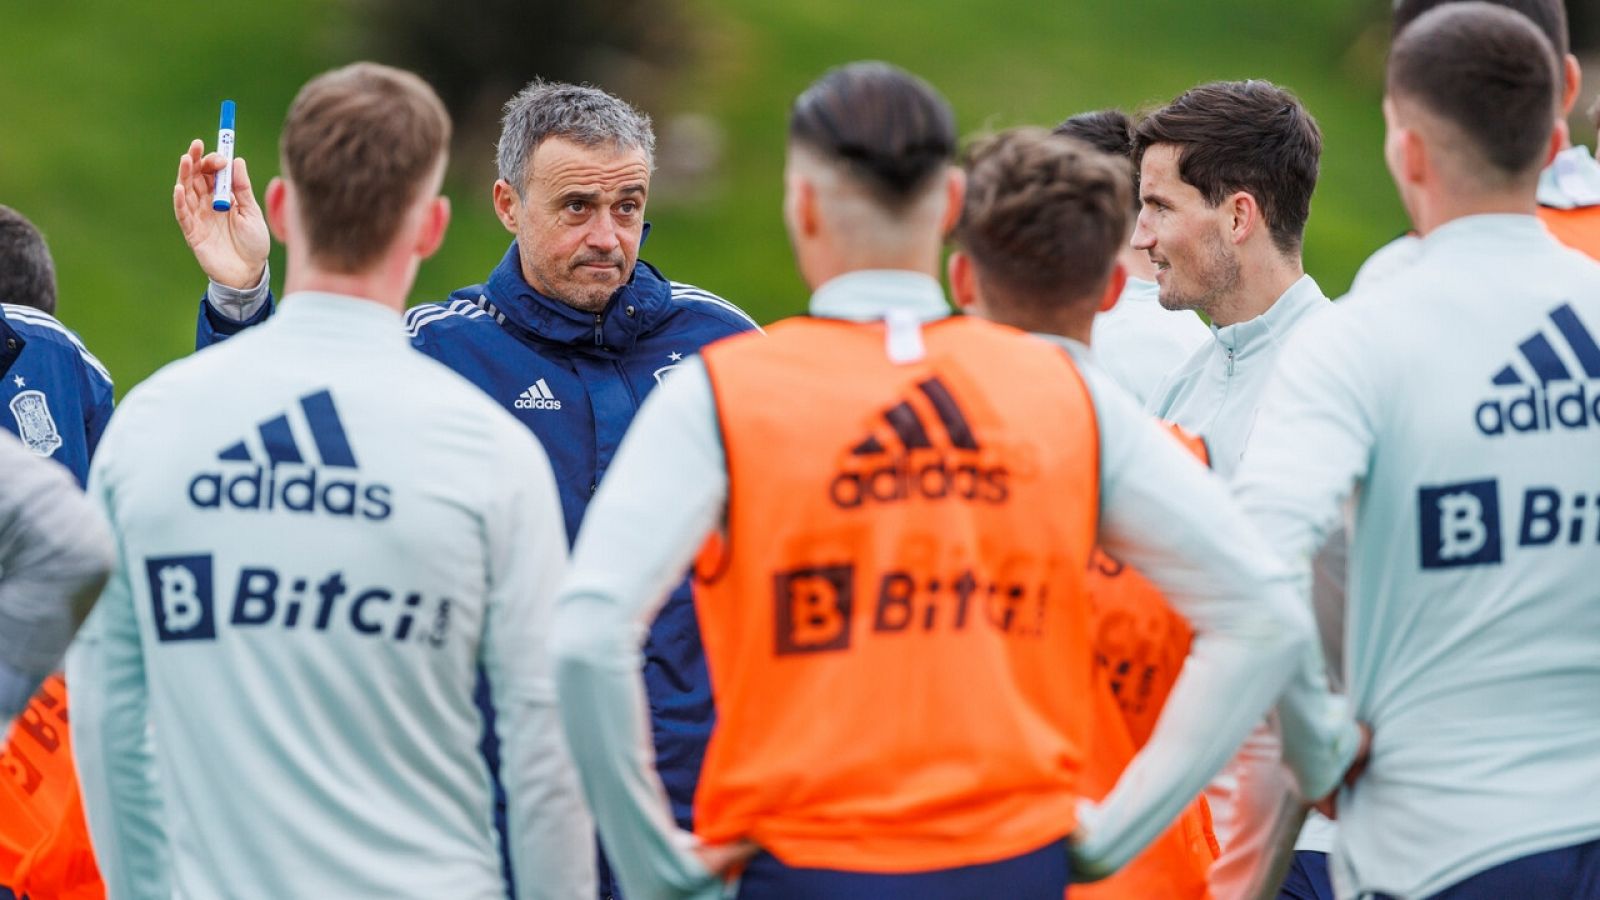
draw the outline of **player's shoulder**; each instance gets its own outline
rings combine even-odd
[[[111,374],[87,347],[78,335],[53,316],[33,307],[11,304],[1,304],[6,322],[29,343],[37,342],[50,347],[94,378],[109,386],[112,382]]]
[[[668,306],[673,314],[665,321],[701,328],[713,333],[717,337],[749,331],[761,331],[759,324],[738,306],[716,294],[695,285],[683,282],[669,281],[670,291]]]

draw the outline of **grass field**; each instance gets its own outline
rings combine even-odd
[[[650,209],[655,229],[643,253],[673,277],[717,291],[766,321],[802,309],[806,291],[793,271],[779,215],[783,129],[789,100],[827,66],[862,57],[887,58],[925,76],[949,95],[968,134],[1026,123],[1049,124],[1075,111],[1111,105],[1133,108],[1164,101],[1196,81],[1262,76],[1296,90],[1321,122],[1326,148],[1307,241],[1307,266],[1332,296],[1342,292],[1365,255],[1406,225],[1381,163],[1382,6],[1338,0],[1192,2],[1145,0],[1138,3],[922,0],[767,2],[763,0],[698,0],[693,61],[676,74],[653,111],[663,125],[688,112],[708,118],[724,136],[722,155],[711,175],[677,191],[664,183]],[[8,4],[0,37],[0,201],[24,211],[48,234],[59,268],[62,318],[81,333],[126,389],[191,348],[195,302],[202,285],[171,219],[169,193],[177,156],[192,136],[214,139],[217,102],[226,95],[239,101],[239,147],[260,186],[276,171],[276,129],[297,86],[315,72],[356,57],[362,25],[354,6],[323,0],[200,6],[84,1]],[[453,163],[450,185],[456,220],[442,254],[425,266],[413,300],[435,300],[454,287],[482,279],[509,240],[489,210],[488,140]],[[530,36],[528,77],[537,74],[537,36]]]

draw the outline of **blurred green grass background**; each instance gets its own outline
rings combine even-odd
[[[685,63],[651,94],[659,131],[686,114],[714,124],[722,146],[709,174],[676,185],[660,178],[648,212],[655,228],[642,254],[673,277],[720,293],[765,321],[802,310],[807,293],[793,270],[780,217],[782,146],[788,103],[826,67],[857,58],[885,58],[920,74],[947,93],[967,134],[1027,123],[1051,124],[1074,112],[1113,105],[1134,109],[1163,102],[1194,83],[1220,78],[1266,78],[1298,92],[1324,128],[1325,153],[1306,244],[1307,267],[1331,296],[1343,292],[1364,256],[1407,225],[1382,165],[1380,95],[1386,4],[1345,0],[1162,0],[1073,2],[924,0],[687,1],[691,35]],[[196,5],[96,0],[0,0],[0,202],[21,210],[47,234],[60,273],[60,317],[80,333],[116,376],[120,393],[191,348],[196,301],[203,284],[172,220],[169,197],[177,158],[193,136],[214,142],[217,104],[225,96],[238,101],[238,153],[249,158],[258,192],[277,170],[276,132],[296,88],[315,72],[362,57],[362,7],[334,0]],[[439,299],[455,287],[479,281],[500,258],[508,240],[489,207],[493,135],[478,134],[453,158],[448,186],[456,214],[444,250],[424,267],[412,302]],[[540,34],[528,34],[527,78],[539,74]],[[274,281],[281,286],[282,256],[274,252]],[[617,22],[617,28],[649,27],[647,22]]]

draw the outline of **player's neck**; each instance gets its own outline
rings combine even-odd
[[[1002,314],[991,310],[988,316],[993,321],[1035,334],[1047,334],[1068,338],[1089,346],[1096,313],[1092,305],[1083,305],[1083,309],[1073,308],[1052,313],[1038,314],[1009,310]]]
[[[297,253],[291,248],[285,278],[285,293],[314,292],[334,294],[367,300],[399,313],[404,312],[406,300],[415,277],[416,263],[406,265],[396,260],[384,259],[370,269],[352,273],[335,272],[318,265],[307,257]]]
[[[1413,222],[1419,234],[1425,237],[1433,231],[1450,222],[1471,216],[1484,215],[1536,215],[1538,207],[1536,196],[1528,186],[1522,186],[1516,189],[1500,192],[1461,193],[1451,192],[1440,192],[1425,199],[1414,212]]]
[[[1239,287],[1228,301],[1218,304],[1210,313],[1213,324],[1222,327],[1252,320],[1267,312],[1305,273],[1299,253],[1288,255],[1273,252],[1245,262]]]

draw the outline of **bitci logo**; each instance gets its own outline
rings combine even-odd
[[[1501,563],[1502,549],[1497,481],[1491,479],[1478,481],[1419,488],[1419,500],[1421,565],[1424,570]]]
[[[215,639],[215,628],[212,579],[212,558],[209,554],[151,558],[146,560],[147,576],[158,639],[162,642]]]
[[[782,655],[849,649],[853,611],[854,567],[850,564],[796,569],[774,574],[776,653]]]

